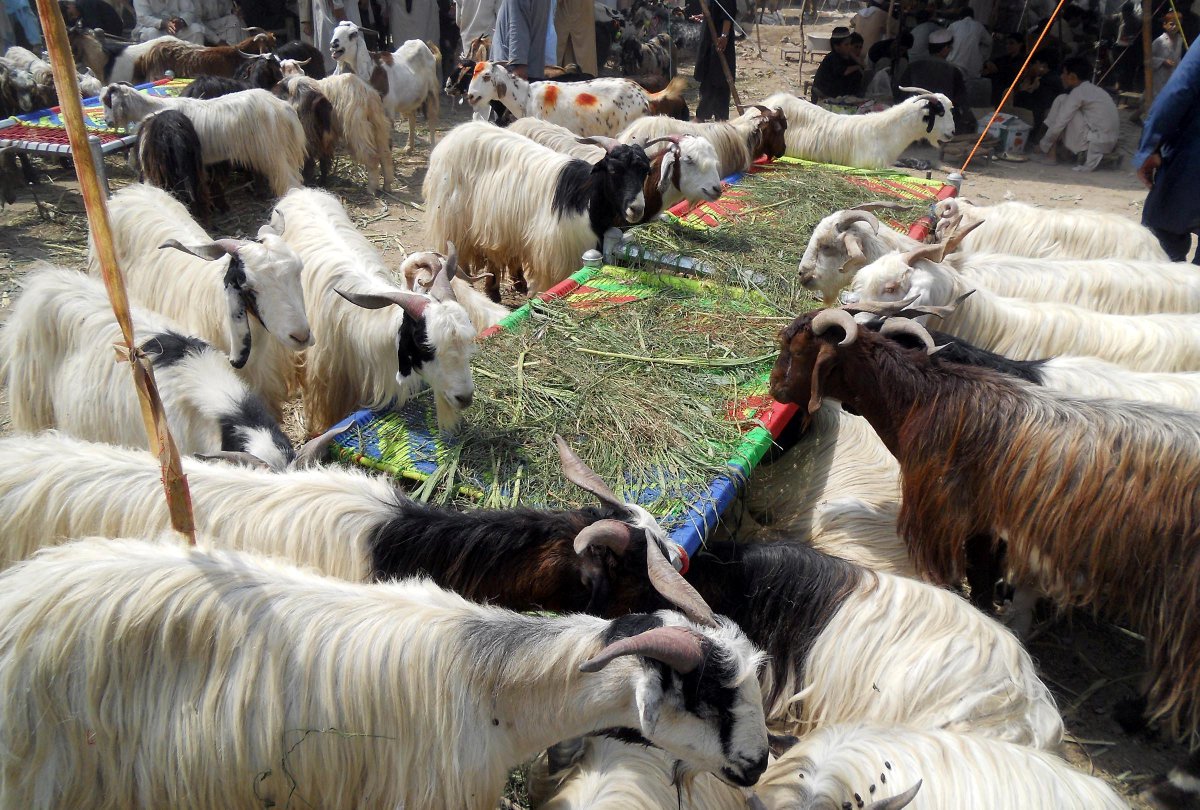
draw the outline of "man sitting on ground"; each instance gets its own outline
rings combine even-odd
[[[971,108],[965,80],[962,70],[945,59],[951,51],[952,35],[943,28],[929,35],[929,57],[914,60],[900,74],[894,94],[894,100],[898,103],[911,94],[901,91],[899,87],[916,87],[945,95],[952,101],[956,135],[970,135],[977,131],[978,125]]]
[[[862,45],[862,38],[845,27],[839,26],[834,29],[830,38],[832,50],[822,61],[813,78],[813,96],[815,101],[827,98],[859,95],[862,90],[864,72],[860,60]]]
[[[1040,150],[1048,156],[1043,162],[1052,164],[1060,160],[1077,160],[1083,158],[1082,164],[1074,167],[1076,171],[1094,171],[1104,157],[1115,150],[1119,136],[1120,124],[1117,107],[1108,93],[1090,82],[1088,78],[1092,75],[1092,66],[1083,57],[1073,57],[1063,62],[1062,81],[1068,92],[1055,100],[1046,119],[1047,130],[1039,145]]]

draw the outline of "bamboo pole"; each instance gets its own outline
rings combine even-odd
[[[37,7],[45,38],[61,112],[68,135],[73,159],[104,281],[124,342],[115,346],[118,360],[129,360],[151,449],[162,465],[163,481],[172,526],[194,545],[195,534],[190,495],[177,450],[170,433],[148,359],[135,345],[127,295],[117,260],[106,208],[105,196],[97,173],[84,122],[79,89],[64,21],[56,0],[37,0]]]
[[[717,55],[731,93],[735,107],[740,115],[745,111],[741,101],[734,80],[723,51],[717,49],[718,36],[707,0],[699,0],[702,10],[711,38],[713,48]],[[735,47],[734,39],[736,22],[731,23],[730,35],[726,45]],[[724,0],[729,3],[736,0]],[[735,13],[732,17],[737,18]]]

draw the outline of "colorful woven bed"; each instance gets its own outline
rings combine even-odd
[[[740,441],[721,448],[728,461],[728,475],[716,475],[707,485],[681,485],[658,476],[646,481],[625,481],[623,496],[650,509],[670,533],[672,540],[693,554],[715,526],[744,481],[767,452],[795,412],[795,406],[775,403],[767,396],[766,383],[772,361],[766,360],[755,370],[753,383],[738,390],[737,400],[727,403],[726,420],[743,428]],[[468,434],[451,440],[438,433],[431,398],[423,395],[396,412],[356,412],[340,423],[347,428],[334,446],[338,457],[418,482],[428,482],[451,455],[456,442],[471,440]],[[697,308],[720,302],[747,301],[755,294],[686,276],[631,270],[612,264],[585,268],[541,297],[545,299],[565,298],[571,308],[618,304],[658,294],[665,289],[686,289],[695,295]],[[786,158],[771,164],[754,166],[748,174],[726,178],[729,187],[719,201],[692,206],[684,202],[666,215],[679,226],[697,229],[736,228],[740,217],[749,215],[738,185],[754,182],[756,174],[800,169],[816,164]],[[838,171],[847,183],[901,200],[927,204],[954,193],[950,186],[897,173],[863,171],[844,167],[820,166]],[[500,469],[500,482],[480,480],[462,483],[460,493],[478,498],[498,484],[510,495],[520,487],[519,475]],[[531,315],[530,303],[514,312],[493,330],[518,329]],[[686,261],[665,261],[663,269],[690,273]],[[538,505],[538,492],[519,492],[522,504]],[[763,298],[763,311],[774,311]]]
[[[767,452],[794,412],[794,407],[775,404],[766,394],[766,381],[773,360],[765,358],[743,372],[748,384],[738,387],[738,400],[727,404],[724,420],[745,428],[740,440],[723,446],[718,450],[728,461],[729,473],[704,484],[682,483],[660,470],[641,481],[625,480],[622,496],[653,511],[676,543],[692,554],[738,491],[739,485]],[[341,423],[348,429],[335,442],[335,454],[344,459],[415,481],[427,481],[457,442],[471,442],[469,432],[452,439],[439,435],[430,397],[419,397],[397,412],[357,411]],[[661,274],[641,273],[615,266],[586,267],[544,295],[542,299],[564,298],[568,306],[579,309],[626,304],[668,292],[677,298],[682,293],[694,300],[696,310],[719,308],[759,312],[769,311],[762,301],[741,291],[702,281]],[[528,304],[514,312],[484,338],[501,331],[525,328],[533,307]],[[463,495],[478,497],[495,482],[475,479],[459,487]],[[501,473],[503,487],[512,494],[515,462]],[[522,504],[539,505],[538,493],[524,492],[519,499]]]
[[[68,135],[58,106],[13,117],[0,121],[0,146],[14,145],[23,152],[69,156],[71,152]],[[107,191],[107,181],[103,168],[102,156],[126,149],[136,143],[136,136],[119,129],[109,128],[105,123],[102,105],[98,98],[83,99],[84,121],[101,179]],[[178,96],[192,79],[164,79],[157,82],[137,86],[138,91],[155,96]]]

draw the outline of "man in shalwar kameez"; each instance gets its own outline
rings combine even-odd
[[[1174,261],[1186,261],[1193,233],[1200,232],[1200,195],[1196,191],[1200,175],[1200,48],[1192,48],[1186,53],[1161,93],[1155,99],[1143,129],[1141,141],[1133,162],[1139,176],[1150,189],[1143,209],[1142,224],[1154,232],[1170,259]],[[1191,261],[1200,265],[1200,250]]]
[[[577,62],[584,73],[599,75],[595,34],[595,14],[593,0],[558,0],[554,14],[554,26],[557,33],[557,58],[559,66]]]
[[[1114,151],[1119,139],[1120,121],[1116,106],[1109,94],[1089,81],[1092,70],[1086,59],[1074,57],[1064,62],[1062,73],[1063,86],[1069,91],[1055,99],[1045,120],[1047,130],[1039,145],[1040,150],[1048,156],[1044,162],[1054,163],[1057,159],[1057,153],[1063,149],[1076,157],[1083,155],[1083,162],[1073,168],[1078,171],[1094,171],[1104,156]]]
[[[440,39],[440,29],[439,14],[436,0],[388,0],[389,27],[393,50],[399,49],[404,42],[414,39],[437,45]]]

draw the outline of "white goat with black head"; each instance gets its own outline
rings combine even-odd
[[[190,216],[182,204],[163,190],[136,183],[117,192],[108,202],[115,249],[132,299],[175,320],[191,333],[226,351],[234,368],[239,368],[252,389],[261,395],[278,419],[294,374],[295,354],[313,343],[301,288],[301,259],[281,238],[284,222],[279,216],[260,228],[254,240],[222,239],[214,241]],[[89,248],[89,272],[99,274],[99,263],[93,246]]]
[[[24,433],[58,428],[83,439],[144,448],[148,440],[128,366],[114,361],[113,345],[124,342],[102,282],[71,270],[47,267],[27,276],[24,289],[0,333],[0,373],[10,397],[13,428]],[[172,435],[182,454],[249,453],[276,470],[286,467],[294,458],[293,448],[262,400],[233,372],[225,355],[158,313],[133,305],[131,313],[138,349],[149,355]]]
[[[275,210],[285,218],[284,240],[304,260],[304,300],[320,342],[306,353],[303,383],[307,425],[312,433],[323,431],[358,407],[380,408],[409,399],[426,383],[434,390],[439,423],[445,429],[455,426],[462,410],[471,404],[474,389],[470,361],[476,351],[476,329],[451,288],[457,263],[447,256],[444,271],[434,278],[429,295],[416,294],[398,284],[373,246],[359,233],[336,198],[314,189],[295,189],[278,202]]]
[[[438,59],[427,44],[419,40],[409,40],[400,45],[394,53],[384,52],[373,54],[369,51],[358,25],[344,19],[335,28],[329,45],[331,54],[336,62],[335,74],[352,73],[367,81],[382,97],[385,109],[393,121],[403,116],[407,118],[409,125],[409,136],[406,151],[411,151],[416,144],[416,116],[418,111],[424,111],[430,133],[430,147],[434,144],[439,111],[440,87],[437,74]]]
[[[372,806],[429,810],[493,810],[512,768],[556,741],[614,726],[641,735],[698,771],[711,771],[735,786],[753,786],[767,765],[767,736],[755,672],[762,656],[735,626],[708,614],[667,611],[609,621],[584,615],[534,616],[473,603],[422,580],[360,585],[334,580],[262,556],[146,542],[92,539],[53,549],[0,575],[0,691],[6,702],[0,717],[0,795],[8,806],[33,809],[189,806],[248,810],[287,803],[293,795],[327,810]]]

